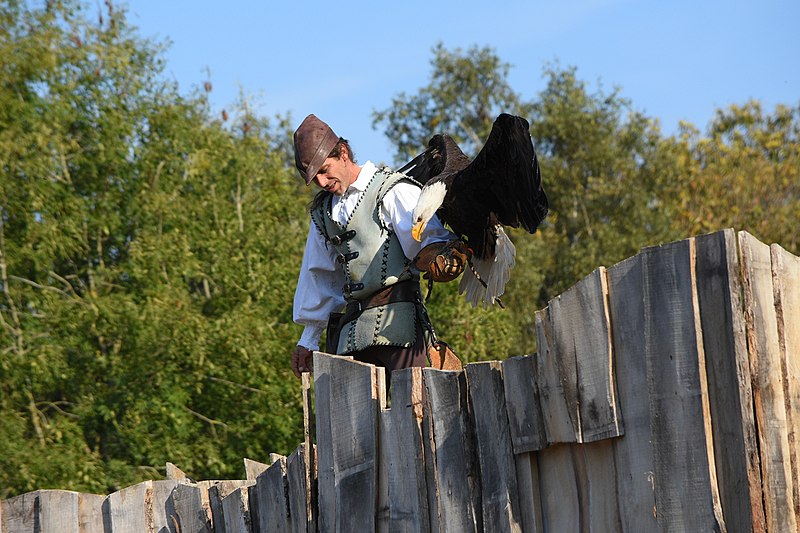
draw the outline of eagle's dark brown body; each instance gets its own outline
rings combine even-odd
[[[498,223],[506,226],[521,227],[533,234],[548,212],[548,200],[542,187],[539,166],[530,136],[528,123],[524,118],[502,113],[495,121],[486,143],[473,162],[463,153],[452,138],[445,134],[437,134],[430,139],[427,150],[404,167],[406,173],[427,187],[439,181],[445,184],[447,191],[437,215],[457,233],[466,238],[478,258],[489,259],[494,257]]]

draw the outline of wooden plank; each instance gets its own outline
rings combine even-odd
[[[575,359],[579,409],[580,435],[584,445],[571,447],[579,505],[578,513],[582,531],[617,531],[621,529],[617,500],[617,489],[612,444],[606,440],[623,434],[622,426],[619,418],[613,374],[614,369],[608,301],[608,289],[605,269],[601,267],[566,291],[558,301],[558,313],[551,311],[551,320],[555,334],[558,353],[567,352]]]
[[[188,475],[184,472],[178,467],[170,462],[166,462],[166,480],[174,480],[191,481]]]
[[[544,421],[540,403],[536,369],[537,369],[536,356],[519,356],[508,358],[502,362],[503,383],[513,449],[515,454],[519,454],[542,449],[547,446],[547,437],[544,426]]]
[[[337,531],[374,530],[377,498],[377,449],[379,400],[376,393],[375,372],[371,365],[345,359],[336,359],[333,365],[332,389],[336,400],[336,409],[331,409],[331,430],[333,437],[333,457],[337,510]]]
[[[258,520],[253,522],[255,531],[266,533],[283,533],[290,530],[289,511],[289,502],[287,498],[288,488],[286,476],[286,457],[280,457],[264,472],[257,477],[255,486],[251,488],[251,492],[256,498],[250,502],[251,509],[256,508],[255,514]]]
[[[250,480],[254,480],[267,469],[270,465],[260,462],[256,461],[246,458],[244,458],[245,479]],[[271,463],[275,461],[271,461]]]
[[[305,444],[301,444],[286,460],[286,474],[288,486],[288,494],[291,528],[292,533],[313,532],[312,526],[311,493],[311,481],[308,476]]]
[[[540,489],[540,481],[537,452],[528,452],[515,455],[515,461],[519,494],[522,526],[522,530],[527,533],[544,533]]]
[[[255,481],[249,480],[223,480],[211,482],[207,485],[209,506],[212,519],[212,529],[217,532],[221,531],[225,531],[228,523],[235,524],[238,517],[240,517],[242,509],[240,510],[242,497],[241,492],[238,496],[238,502],[235,497],[225,505],[225,499],[235,491],[242,488],[246,488],[253,485]],[[233,515],[230,517],[226,517],[226,506]],[[234,529],[238,533],[239,529]]]
[[[38,505],[38,490],[0,501],[2,512],[0,518],[2,521],[2,533],[33,533],[36,529],[36,508]]]
[[[580,504],[571,448],[573,444],[557,444],[538,452],[538,461],[542,512],[543,530],[549,532],[580,532]]]
[[[797,522],[794,513],[793,497],[783,375],[782,375],[769,246],[762,243],[746,232],[738,232],[740,249],[747,336],[759,443],[766,525],[768,531],[796,531]]]
[[[615,359],[615,378],[620,409],[619,418],[624,419],[625,435],[612,441],[617,477],[617,492],[622,530],[628,532],[658,531],[656,514],[654,449],[651,440],[651,429],[650,406],[645,356],[645,340],[642,255],[637,255],[615,265],[607,270],[613,351]]]
[[[108,496],[111,530],[115,533],[139,533],[148,529],[148,517],[146,501],[151,498],[152,481],[145,481],[122,489],[113,493]]]
[[[617,414],[616,394],[614,386],[612,352],[605,269],[601,267],[550,302],[550,315],[558,360],[563,362],[561,377],[565,384],[565,393],[573,422],[579,425],[577,433],[581,442],[589,442],[622,435],[622,431]]]
[[[336,515],[335,484],[333,466],[333,448],[331,428],[331,407],[335,405],[331,387],[333,358],[321,352],[314,352],[313,356],[314,374],[314,397],[316,441],[317,446],[318,506],[318,526],[320,531],[335,531]]]
[[[741,296],[740,270],[734,230],[729,229],[695,238],[697,254],[695,268],[707,372],[716,468],[724,519],[729,531],[766,531],[761,484],[760,462],[758,452],[751,380]]]
[[[208,508],[204,504],[201,486],[193,483],[179,483],[172,492],[171,499],[171,506],[173,510],[168,517],[170,524],[169,532],[176,531],[182,533],[211,533],[211,520]]]
[[[425,367],[423,374],[427,394],[426,403],[431,415],[431,466],[434,477],[436,501],[431,511],[436,516],[437,530],[466,532],[479,530],[482,523],[480,497],[480,481],[475,452],[474,431],[468,414],[466,382],[464,371],[440,371]]]
[[[614,452],[612,440],[607,439],[584,444],[571,446],[576,473],[576,482],[579,496],[581,531],[605,532],[622,531],[622,527],[616,483],[616,470],[614,462]]]
[[[315,353],[315,383],[317,415],[318,444],[320,452],[325,445],[323,441],[323,431],[327,432],[329,428],[321,429],[321,423],[329,425],[330,431],[331,460],[334,507],[325,509],[326,514],[333,511],[333,515],[326,517],[323,524],[323,497],[327,497],[320,485],[320,527],[348,531],[356,529],[374,530],[376,508],[378,411],[380,401],[378,397],[379,388],[376,384],[373,366],[341,357]],[[319,413],[325,408],[328,422],[323,422]],[[322,482],[322,457],[320,457],[320,482]],[[325,397],[320,393],[325,389]]]
[[[426,488],[427,494],[428,516],[428,520],[430,527],[430,531],[435,532],[441,531],[440,527],[439,506],[439,486],[437,481],[436,462],[436,444],[434,436],[434,421],[432,416],[424,372],[424,370],[422,375],[423,395],[422,425]]]
[[[388,409],[387,391],[388,392],[386,380],[385,368],[378,366],[372,366],[373,378],[373,396],[377,401],[377,405],[379,409]]]
[[[375,531],[379,533],[385,533],[389,531],[391,506],[390,483],[390,472],[394,467],[393,448],[397,447],[394,442],[396,437],[390,409],[382,409],[379,414],[378,421],[378,428],[379,432],[378,439],[380,444],[378,448],[376,522]]]
[[[793,499],[796,523],[800,524],[800,312],[800,259],[776,244],[770,246],[779,344],[787,418],[788,439],[791,462],[791,475],[793,491]]]
[[[79,496],[78,492],[59,490],[38,490],[37,519],[37,533],[79,533]]]
[[[430,529],[423,430],[424,400],[422,369],[415,367],[397,371],[393,374],[392,405],[389,412],[392,431],[390,440],[382,440],[382,448],[386,449],[388,454],[389,510],[389,530],[393,532],[426,532]]]
[[[547,439],[539,395],[537,375],[537,354],[530,356],[512,357],[502,361],[503,383],[517,478],[521,522],[523,531],[537,533],[543,532],[542,512],[539,489],[538,459],[535,451],[547,447]]]
[[[466,374],[477,445],[476,449],[481,477],[481,498],[483,526],[484,530],[507,532],[521,531],[521,522],[515,465],[506,405],[501,363],[497,360],[488,362],[474,363],[466,365]]]
[[[572,307],[570,294],[569,291],[552,299],[548,304],[552,345],[549,363],[544,368],[550,371],[544,374],[545,380],[550,385],[550,389],[561,394],[568,418],[560,423],[569,428],[565,439],[551,442],[582,442],[578,385],[578,373],[574,342],[571,336],[564,326],[566,322],[570,320],[569,313]],[[554,381],[558,384],[552,385]]]
[[[376,516],[375,531],[382,533],[386,533],[389,529],[390,512],[389,479],[390,460],[388,443],[395,438],[391,420],[391,413],[387,407],[386,394],[385,369],[381,367],[373,367],[373,382],[375,389],[375,394],[378,400],[377,434],[376,465]]]
[[[305,470],[304,475],[304,484],[303,488],[306,492],[306,512],[307,528],[310,533],[317,531],[318,502],[317,481],[317,449],[315,444],[314,403],[311,387],[311,375],[306,372],[301,375],[301,386],[303,409],[304,435],[304,446],[302,464]]]
[[[205,480],[194,483],[200,490],[200,494],[202,505],[202,509],[205,516],[209,523],[209,526],[213,531],[214,527],[214,519],[211,502],[210,488],[222,482],[218,480]],[[219,514],[221,520],[221,510],[217,509]]]
[[[167,516],[176,513],[171,503],[171,493],[179,483],[177,480],[162,480],[160,481],[146,481],[123,489],[108,496],[108,514],[111,527],[114,532],[131,532],[151,530],[159,531],[174,524]]]
[[[224,529],[224,533],[251,533],[251,523],[249,509],[249,486],[243,486],[235,489],[229,494],[221,499],[221,506],[223,518]]]
[[[643,251],[645,350],[652,425],[652,438],[655,455],[655,480],[657,517],[660,528],[678,531],[689,530],[717,530],[724,528],[716,479],[704,356],[694,275],[694,242],[690,239],[658,247],[649,248]]]
[[[103,533],[107,530],[106,523],[110,529],[110,523],[107,511],[107,497],[103,495],[81,493],[79,496],[79,531],[82,533]]]
[[[544,426],[548,444],[568,442],[577,442],[579,427],[577,420],[573,420],[572,415],[577,415],[577,408],[569,409],[558,363],[560,355],[557,351],[553,339],[553,333],[549,308],[535,312],[535,319],[537,334],[537,348],[538,352],[536,374]]]
[[[173,505],[172,494],[175,488],[180,482],[177,480],[158,480],[151,482],[151,487],[148,493],[149,498],[146,502],[148,515],[148,523],[153,531],[165,531],[174,526],[174,521],[169,517],[174,515],[176,511]]]

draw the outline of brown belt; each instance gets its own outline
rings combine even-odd
[[[387,287],[376,292],[362,300],[351,300],[347,302],[343,317],[339,323],[343,325],[356,318],[364,311],[371,308],[378,307],[397,302],[417,302],[420,297],[420,289],[419,280],[413,279],[400,282]]]

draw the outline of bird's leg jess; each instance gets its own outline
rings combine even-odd
[[[471,254],[468,259],[468,264],[472,273],[485,289],[488,289],[488,286],[474,266]],[[505,308],[499,296],[493,298],[493,301],[497,303],[501,308]]]

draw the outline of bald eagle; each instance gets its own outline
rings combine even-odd
[[[470,267],[465,271],[458,289],[474,307],[483,300],[484,307],[494,303],[503,293],[515,261],[516,249],[502,226],[521,227],[533,234],[548,213],[548,200],[542,188],[540,170],[530,135],[528,122],[523,118],[502,113],[495,121],[484,147],[472,161],[463,153],[453,139],[445,134],[437,134],[430,139],[427,149],[400,170],[424,185],[412,215],[414,222],[412,234],[418,241],[425,226],[435,213],[457,234],[462,237],[473,251],[473,266],[478,278]]]

